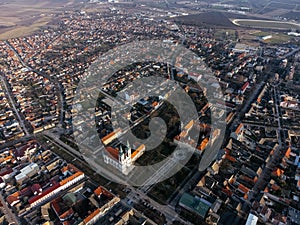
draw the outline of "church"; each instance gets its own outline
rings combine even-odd
[[[128,143],[125,145],[119,142],[118,138],[122,133],[123,132],[119,129],[115,131],[117,132],[113,132],[109,134],[105,137],[101,139],[102,142],[105,146],[105,151],[103,151],[104,162],[109,165],[110,165],[120,171],[122,174],[127,175],[133,170],[134,166],[134,162],[144,153],[145,149],[145,145],[144,144],[138,145],[140,144],[135,144],[133,147],[139,146],[132,152],[132,149]]]

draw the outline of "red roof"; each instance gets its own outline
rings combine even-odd
[[[36,192],[38,192],[39,193],[41,188],[40,184],[35,184],[33,185],[32,185],[31,189],[33,193]]]
[[[60,197],[56,199],[51,202],[52,207],[55,212],[57,215],[61,215],[62,211],[61,213],[61,208],[59,204],[60,201],[61,203],[62,199],[61,197]]]
[[[71,208],[65,212],[61,215],[59,216],[60,220],[65,220],[69,218],[70,216],[74,214],[74,212],[72,208]]]
[[[19,200],[20,192],[16,192],[12,194],[6,198],[6,202],[10,205],[12,205],[12,203]]]
[[[102,194],[108,197],[112,197],[113,196],[112,193],[111,193],[105,189],[101,186],[98,187],[98,188],[94,190],[94,194],[97,196],[100,196]]]
[[[30,187],[27,187],[25,188],[20,191],[20,195],[23,196],[31,196],[32,194],[32,192]]]
[[[61,186],[60,185],[59,183],[49,188],[44,190],[41,194],[42,195],[37,195],[32,197],[28,200],[29,204],[31,204],[38,200],[46,195],[50,193]]]
[[[115,159],[118,160],[119,160],[119,151],[116,149],[109,146],[107,147],[106,148],[106,149],[109,154],[109,156],[110,156]]]
[[[12,168],[10,167],[6,167],[0,171],[0,177],[4,176],[13,172]]]
[[[225,158],[232,162],[236,162],[236,159],[230,155],[228,153],[227,155],[226,153]]]
[[[98,188],[94,190],[94,194],[97,196],[101,195],[103,191],[103,189],[100,185]]]
[[[222,191],[224,193],[228,196],[232,196],[232,192],[229,190],[225,188],[223,188]]]
[[[241,91],[245,91],[249,86],[249,82],[247,82],[242,86]]]
[[[242,131],[244,125],[241,123],[237,128],[235,132],[237,135]]]

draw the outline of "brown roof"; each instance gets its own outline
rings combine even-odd
[[[116,160],[119,160],[119,150],[116,149],[109,146],[107,147],[106,148],[107,153],[108,152],[110,157]]]

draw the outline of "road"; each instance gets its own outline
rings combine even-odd
[[[232,121],[231,125],[226,129],[232,132],[234,128],[235,130],[235,126],[237,126],[241,121],[242,117],[244,117],[245,113],[247,113],[248,110],[251,104],[255,101],[262,89],[262,88],[265,84],[265,82],[264,81],[259,84],[255,86],[255,89],[246,101],[243,106],[241,110],[237,114],[236,118]],[[226,137],[225,140],[227,140]]]
[[[2,191],[1,189],[0,196],[0,201],[2,205],[3,213],[4,213],[6,218],[10,225],[11,224],[17,225],[21,224],[19,220],[9,207],[8,207],[6,202],[2,195]]]
[[[147,196],[144,192],[144,191],[149,189],[147,188],[143,188],[147,186],[142,186],[142,187],[136,190],[132,187],[129,187],[131,191],[123,201],[125,203],[128,205],[128,201],[130,200],[134,202],[138,202],[138,200],[142,199],[146,199],[151,202],[151,205],[163,213],[166,217],[170,225],[174,220],[178,220],[184,224],[190,225],[191,224],[181,219],[174,209],[169,206],[165,206],[158,203]],[[83,160],[82,160],[80,152],[79,152],[68,145],[67,145],[59,139],[59,137],[49,131],[45,131],[44,133],[47,138],[48,136],[48,140],[59,146],[63,147],[62,150],[65,151],[70,154],[70,153],[77,159],[88,166],[90,166],[88,163]],[[160,171],[164,172],[167,167],[162,167]],[[155,174],[152,178],[151,176],[151,182],[153,182],[153,178],[157,176]],[[150,182],[149,180],[147,183]],[[139,196],[141,197],[136,197]]]
[[[275,86],[273,86],[273,90],[274,106],[273,106],[275,113],[275,117],[277,121],[278,125],[277,129],[278,145],[274,148],[274,153],[271,158],[266,165],[253,188],[253,192],[249,197],[249,201],[251,201],[255,199],[261,191],[263,191],[268,182],[269,182],[271,174],[279,163],[282,158],[284,155],[287,149],[286,145],[282,139],[282,135],[281,134],[284,129],[282,128],[281,119],[282,114],[281,113],[279,97],[280,95]]]
[[[14,112],[18,119],[20,125],[22,129],[26,136],[29,136],[30,134],[26,127],[26,126],[23,119],[22,119],[16,106],[16,103],[11,91],[7,84],[7,81],[5,77],[1,77],[0,75],[1,82],[2,82],[5,89],[8,97],[9,99],[10,104],[13,109]]]
[[[44,131],[44,133],[43,133],[47,139],[56,145],[60,146],[62,150],[75,157],[73,158],[79,160],[83,165],[84,163],[87,167],[91,167],[94,170],[101,175],[105,177],[105,176],[101,170],[100,169],[96,170],[97,166],[95,162],[91,160],[90,161],[87,159],[84,160],[80,151],[78,151],[65,143],[58,138],[60,137],[54,134],[50,131]],[[115,181],[120,180],[120,177],[116,176],[113,172],[107,169],[105,171],[106,176],[114,178]]]
[[[293,55],[299,51],[300,51],[300,47],[296,49],[295,48],[292,52],[285,54],[287,55],[282,56],[281,58],[285,59]]]
[[[166,206],[160,204],[155,201],[147,196],[147,194],[151,189],[157,182],[159,180],[167,174],[167,172],[172,170],[173,169],[177,166],[180,159],[181,158],[176,158],[175,154],[172,159],[169,156],[169,161],[153,173],[153,175],[146,180],[139,188],[135,189],[132,187],[130,187],[131,192],[129,193],[125,199],[125,201],[129,201],[136,202],[140,200],[148,200],[152,206],[153,206],[157,209],[164,214],[167,220],[168,224],[172,224],[173,221],[177,220],[184,224],[190,224],[190,223],[180,218],[176,211],[174,206],[176,206],[177,202],[181,196],[182,192],[179,193],[174,201],[176,201],[176,203],[172,205],[170,204]],[[191,182],[195,179],[194,175],[193,177],[189,179],[186,183],[186,184],[182,190],[186,190],[189,189],[190,182]],[[190,149],[184,149],[187,151]]]
[[[282,117],[280,106],[279,108],[280,101],[278,97],[278,95],[279,95],[277,90],[276,87],[273,87],[274,97],[275,114],[275,118],[276,118],[278,124],[277,133],[278,138],[278,142],[281,148],[282,146],[282,141],[281,134],[280,134],[282,129],[281,122],[281,115]]]
[[[243,105],[241,109],[236,113],[235,113],[234,117],[229,124],[229,126],[227,126],[225,134],[224,139],[223,145],[227,145],[227,142],[231,134],[241,122],[245,115],[248,111],[252,103],[256,100],[263,89],[263,88],[265,85],[265,81],[262,81],[262,82],[255,86],[255,88],[253,92],[246,101]]]
[[[132,187],[127,187],[130,189],[130,192],[127,196],[123,201],[124,201],[127,205],[129,200],[132,202],[138,203],[141,200],[146,200],[151,205],[159,211],[165,215],[166,219],[168,224],[172,224],[172,222],[176,220],[179,221],[184,224],[188,225],[192,225],[191,223],[180,218],[176,211],[170,205],[166,206],[167,205],[162,205],[158,203],[152,199],[148,197],[145,193],[140,191],[141,190],[136,190]]]
[[[81,152],[80,152],[66,144],[58,138],[60,137],[54,134],[50,131],[44,131],[44,133],[43,133],[45,136],[50,138],[58,144],[69,151],[70,152],[77,157],[79,157],[81,160],[82,155],[81,157]]]
[[[160,204],[149,198],[146,194],[151,188],[153,183],[154,184],[159,179],[168,171],[172,169],[178,163],[176,159],[172,159],[174,160],[171,160],[166,164],[155,172],[149,179],[147,179],[141,187],[135,190],[132,186],[131,191],[126,198],[124,202],[128,202],[128,200],[130,200],[135,202],[140,199],[136,197],[139,196],[143,196],[143,199],[147,199],[151,202],[153,206],[163,213],[166,217],[170,225],[174,219],[179,220],[183,223],[186,224],[190,224],[183,221],[185,220],[180,219],[176,211],[168,206],[164,206]],[[60,140],[58,136],[54,134],[50,131],[45,131],[44,134],[52,140],[49,141],[52,141],[59,145],[69,152],[71,152],[74,156],[80,160],[82,160],[81,155],[81,153],[71,147]],[[111,173],[112,177],[114,174]]]

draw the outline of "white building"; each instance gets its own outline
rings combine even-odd
[[[133,164],[131,156],[131,149],[129,146],[123,147],[120,144],[119,148],[115,148],[111,147],[110,146],[106,147],[106,152],[105,150],[103,155],[104,159],[104,162],[112,166],[121,172],[126,175],[130,174],[129,173],[133,168]]]
[[[250,213],[247,220],[245,225],[256,225],[258,220],[258,217]]]

